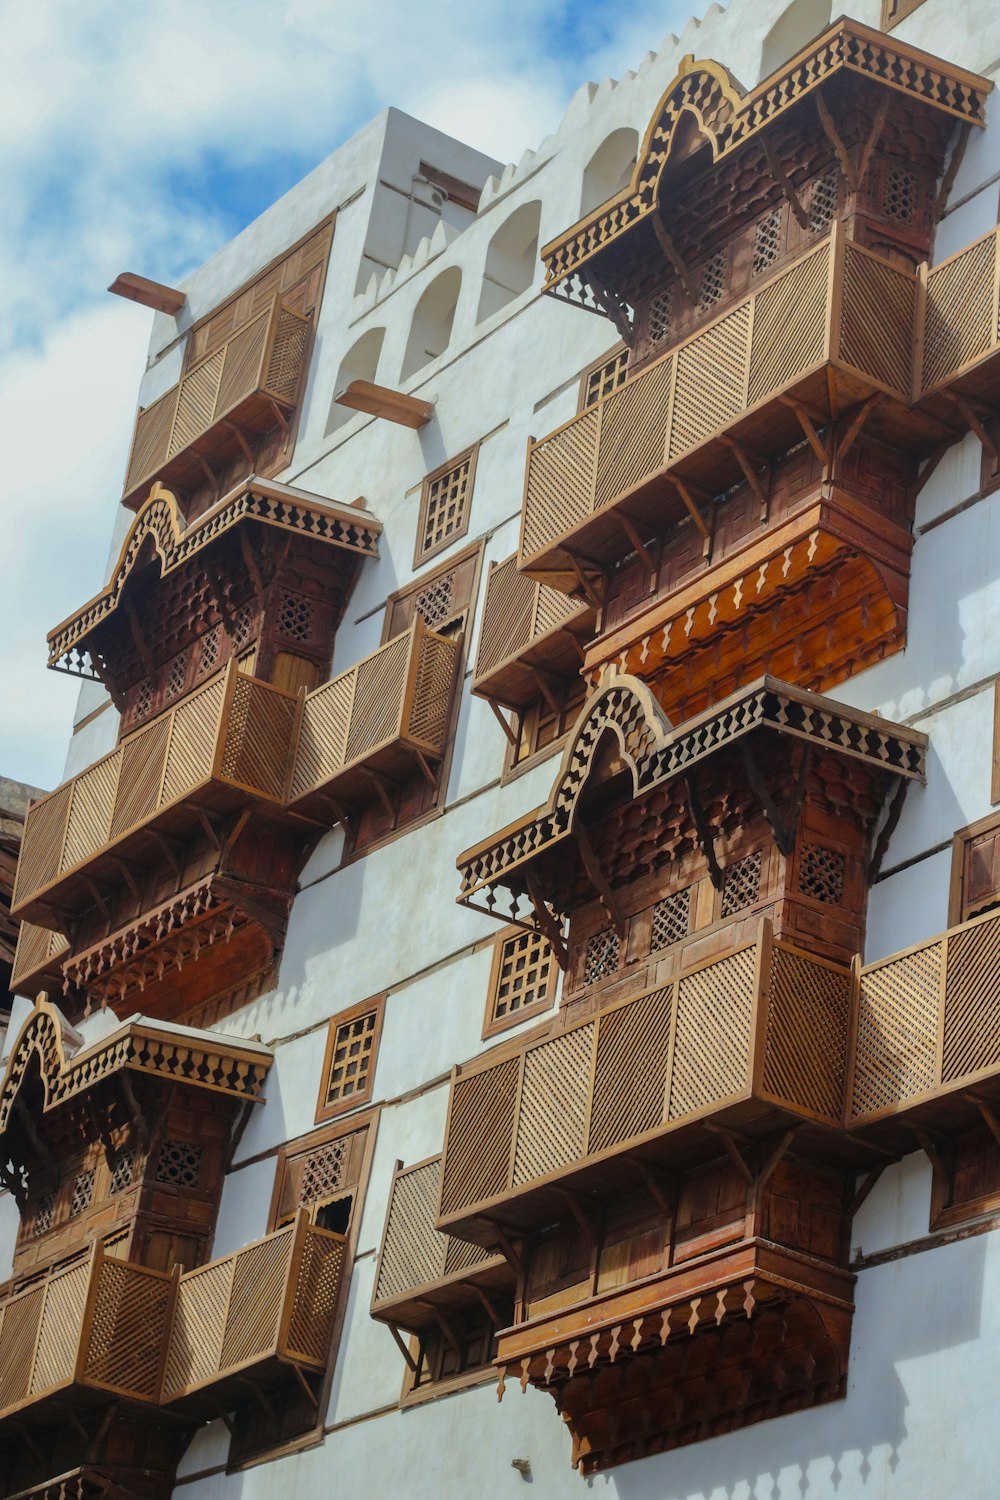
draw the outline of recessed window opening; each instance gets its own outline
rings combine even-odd
[[[483,321],[517,298],[531,287],[538,264],[538,245],[541,203],[536,200],[517,208],[495,233],[488,246],[477,318],[477,322]]]
[[[364,333],[348,350],[339,367],[326,428],[327,436],[344,425],[355,413],[352,408],[338,405],[335,398],[345,390],[355,380],[375,381],[385,333],[385,328],[373,328]]]
[[[407,380],[444,352],[450,344],[456,308],[461,287],[461,270],[455,266],[441,273],[423,293],[415,309],[401,369],[401,380]]]
[[[580,210],[581,217],[590,213],[628,186],[635,166],[639,143],[638,131],[630,128],[621,128],[611,133],[594,153],[584,169]]]
[[[763,43],[759,81],[766,79],[830,25],[832,14],[832,0],[792,0],[768,33]]]

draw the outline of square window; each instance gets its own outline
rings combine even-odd
[[[513,929],[498,938],[495,948],[483,1030],[484,1039],[548,1008],[550,1002],[554,977],[554,961],[549,943],[541,933],[519,929]]]
[[[316,1118],[321,1121],[371,1099],[384,1004],[384,995],[335,1016],[330,1021]]]
[[[414,566],[434,555],[451,541],[464,535],[468,529],[478,446],[473,447],[426,477],[422,486]]]

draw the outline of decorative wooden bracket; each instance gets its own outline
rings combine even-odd
[[[625,918],[603,871],[590,839],[587,828],[581,819],[573,826],[585,871],[612,923],[620,939],[625,940]]]
[[[434,1318],[448,1343],[457,1357],[461,1358],[461,1346],[448,1320],[437,1306],[433,1306],[432,1310]]]
[[[592,267],[583,266],[582,275],[599,307],[613,323],[623,341],[630,349],[634,344],[635,334],[634,329],[623,307],[601,282]]]
[[[144,1113],[136,1098],[130,1077],[126,1069],[120,1071],[121,1086],[131,1117],[135,1123],[141,1146],[144,1152],[148,1153],[150,1145],[150,1133],[149,1126]]]
[[[695,285],[685,262],[663,222],[661,213],[657,210],[652,217],[654,232],[668,263],[677,275],[687,298],[694,305],[698,300],[698,289]]]
[[[47,1146],[39,1135],[33,1118],[22,1096],[19,1092],[14,1098],[14,1109],[23,1126],[31,1146],[43,1164],[45,1171],[59,1176],[57,1166]]]
[[[699,508],[696,498],[696,494],[702,499],[703,503],[710,505],[711,497],[697,491],[688,483],[675,474],[667,476],[676,489],[696,526],[704,540],[706,553],[711,541],[711,528]]]
[[[887,116],[890,93],[886,90],[876,111],[871,129],[861,150],[856,175],[856,184],[863,182],[866,175],[872,154],[882,134]]]
[[[942,176],[939,191],[934,204],[934,219],[936,223],[942,216],[962,162],[971,132],[971,123],[960,122],[947,166]]]
[[[880,1163],[869,1171],[855,1192],[848,1207],[848,1216],[852,1220],[879,1180],[885,1169],[886,1163]]]
[[[859,407],[836,449],[835,459],[837,463],[842,462],[860,434],[868,420],[883,398],[881,393],[877,392],[866,399]]]
[[[398,810],[390,795],[390,790],[398,795],[399,788],[396,783],[382,773],[369,766],[359,766],[358,769],[372,784],[391,822],[391,826],[395,828],[398,818]]]
[[[784,170],[765,131],[760,137],[766,161],[772,176],[786,198],[797,221],[801,228],[809,229],[809,216],[796,190]]]
[[[747,482],[758,501],[760,506],[760,518],[763,522],[768,515],[770,481],[772,474],[772,467],[769,461],[746,446],[729,437],[723,436],[721,440],[732,452]],[[768,475],[768,492],[762,485],[755,465],[765,468]]]
[[[156,669],[151,652],[143,634],[133,606],[130,602],[126,602],[124,607],[132,639],[148,676],[155,676]]]
[[[252,579],[257,596],[263,601],[265,589],[264,584],[246,527],[241,525],[238,530],[241,553],[245,566]]]
[[[901,778],[887,789],[878,830],[873,836],[872,844],[867,873],[868,884],[872,885],[877,881],[888,845],[899,821],[907,789],[907,780]]]
[[[562,705],[555,696],[547,679],[547,674],[536,666],[530,663],[528,669],[536,686],[553,714],[558,716],[561,711]]]
[[[512,746],[516,747],[518,740],[518,736],[508,721],[503,712],[494,699],[488,699],[489,705],[496,719],[508,740]]]
[[[401,1336],[397,1325],[389,1322],[388,1327],[406,1364],[414,1376],[418,1373],[418,1363],[414,1358],[408,1346]]]
[[[992,419],[996,414],[994,410],[985,404],[963,396],[955,391],[950,390],[942,392],[956,407],[969,427],[996,461],[1000,454],[996,441],[983,424],[982,418]]]
[[[245,459],[252,471],[255,464],[255,457],[246,440],[245,434],[238,424],[230,419],[223,419],[221,425],[231,431],[235,436]],[[242,539],[242,528],[241,530],[241,541]]]
[[[639,535],[632,521],[619,510],[612,513],[614,519],[619,525],[644,564],[650,576],[651,587],[655,582],[658,571],[657,566]]]
[[[979,1111],[984,1122],[997,1144],[1000,1145],[1000,1120],[989,1102],[972,1091],[965,1091],[964,1097],[970,1100]]]
[[[501,1252],[508,1263],[519,1277],[523,1274],[524,1266],[522,1257],[514,1245],[512,1240],[503,1226],[494,1220],[490,1220],[496,1233],[498,1242]]]
[[[477,1297],[484,1309],[494,1328],[497,1329],[501,1327],[501,1319],[494,1305],[483,1289],[477,1284],[473,1282],[473,1289]]]
[[[579,555],[563,547],[563,549],[577,578],[580,586],[592,607],[596,610],[600,609],[603,601],[584,571],[582,564],[587,559],[581,559]],[[595,563],[590,565],[602,576]]]
[[[706,861],[712,885],[717,891],[722,892],[724,880],[723,874],[716,855],[714,839],[691,775],[686,773],[684,780],[688,801],[694,824],[699,847]]]
[[[820,122],[824,132],[833,147],[849,189],[854,194],[857,190],[857,177],[847,149],[839,133],[823,96],[822,88],[814,90],[814,97]]]
[[[183,843],[164,834],[162,830],[150,829],[151,833],[165,859],[173,870],[175,876],[180,877],[183,868],[178,859],[178,855],[183,853]]]
[[[908,499],[908,509],[912,516],[916,500],[954,442],[947,442],[941,444],[933,450],[921,468],[915,481],[909,490]]]
[[[304,1372],[299,1364],[293,1361],[292,1368],[301,1390],[314,1409],[318,1409],[318,1397],[316,1392],[312,1389]]]
[[[754,1175],[740,1148],[741,1143],[745,1148],[751,1144],[748,1138],[738,1132],[732,1131],[712,1121],[705,1121],[705,1129],[719,1137],[728,1155],[747,1186],[752,1186],[754,1182]]]
[[[538,927],[547,939],[560,967],[564,970],[568,967],[568,955],[559,925],[546,905],[529,870],[525,875],[527,893],[533,909]]]
[[[947,1148],[947,1142],[944,1138],[912,1121],[904,1121],[915,1137],[934,1169],[947,1179],[947,1165],[943,1153]]]
[[[589,1239],[592,1245],[596,1246],[600,1239],[600,1227],[590,1212],[590,1207],[581,1200],[580,1195],[563,1186],[555,1186],[554,1191],[567,1205],[581,1230]]]
[[[136,878],[136,873],[145,873],[142,868],[118,855],[108,852],[105,858],[119,870],[134,900],[140,904],[143,900],[142,892]]]
[[[758,1191],[763,1189],[786,1154],[801,1126],[797,1124],[788,1129],[783,1135],[768,1158],[755,1177],[755,1186]]]
[[[92,1091],[86,1095],[86,1103],[88,1115],[95,1133],[101,1141],[105,1158],[109,1171],[114,1172],[118,1157],[109,1129],[106,1115],[98,1111]]]
[[[794,800],[788,819],[782,817],[773,799],[748,741],[744,738],[739,741],[739,753],[751,789],[761,805],[772,829],[778,849],[787,859],[794,847],[797,826],[805,793],[805,783],[808,772],[809,747],[807,746],[802,758],[794,792]]]
[[[676,1181],[635,1155],[629,1154],[625,1158],[638,1172],[648,1192],[668,1219],[672,1217],[674,1210],[674,1199],[676,1188]]]
[[[810,409],[801,402],[791,397],[783,396],[778,399],[793,411],[820,464],[825,467],[828,461],[828,454],[819,436],[815,425],[818,419],[820,426],[826,419]]]

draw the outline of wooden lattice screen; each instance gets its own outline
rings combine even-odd
[[[386,1220],[373,1305],[374,1312],[454,1275],[467,1274],[478,1266],[495,1260],[488,1251],[437,1231],[434,1226],[439,1196],[441,1157],[397,1171],[393,1181]]]
[[[477,684],[509,658],[518,656],[533,642],[562,625],[580,611],[579,601],[527,577],[517,569],[517,557],[512,557],[491,568],[488,577],[474,678]]]

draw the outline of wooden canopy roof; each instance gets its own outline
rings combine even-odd
[[[113,1074],[128,1070],[223,1093],[246,1102],[258,1102],[274,1055],[262,1044],[168,1023],[154,1023],[136,1014],[90,1045],[83,1045],[79,1034],[43,994],[36,1002],[13,1046],[0,1085],[0,1137],[7,1130],[15,1103],[33,1058],[38,1057],[43,1091],[43,1114],[91,1089]]]
[[[134,569],[148,559],[150,546],[160,561],[163,575],[176,570],[235,527],[251,521],[308,536],[361,558],[377,557],[381,523],[366,509],[320,498],[303,490],[251,475],[189,526],[173,493],[156,483],[129,528],[107,586],[102,591],[48,635],[48,666],[78,675],[92,675],[87,668],[90,633],[118,609],[126,583]]]
[[[614,737],[636,798],[673,779],[687,776],[698,764],[758,730],[768,730],[859,761],[887,773],[893,786],[924,778],[926,735],[765,676],[675,729],[671,726],[648,686],[630,676],[620,674],[598,689],[585,704],[567,745],[547,804],[461,854],[457,862],[462,879],[459,903],[504,919],[539,926],[552,939],[558,955],[561,940],[539,884],[540,866],[559,845],[572,838],[562,860],[579,844],[577,811],[584,791],[598,768],[609,735]],[[586,839],[580,845],[581,858],[587,863]]]
[[[747,92],[723,65],[686,56],[652,116],[628,187],[541,249],[546,272],[544,291],[599,311],[602,263],[607,251],[657,212],[663,178],[672,162],[684,157],[690,132],[681,125],[685,118],[696,125],[700,139],[707,139],[713,163],[733,154],[833,77],[854,74],[969,125],[984,125],[986,99],[993,87],[992,82],[852,20],[839,19],[778,71]]]

